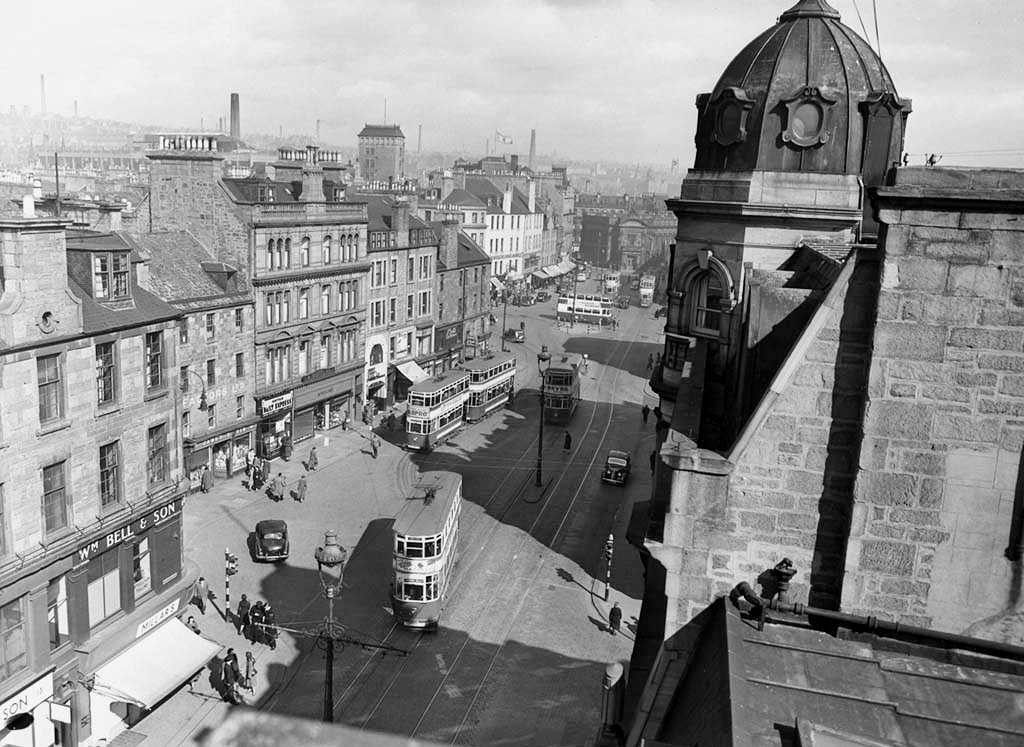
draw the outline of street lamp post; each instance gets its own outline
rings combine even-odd
[[[206,382],[200,374],[187,367],[182,367],[182,371],[186,373],[197,377],[201,384],[202,388],[200,396],[199,407],[200,411],[207,411],[209,408],[207,401]],[[187,392],[187,379],[181,382],[181,388],[183,393]]]
[[[336,532],[328,529],[325,533],[324,547],[318,547],[314,554],[322,586],[328,602],[328,614],[317,638],[317,645],[325,649],[326,659],[323,711],[322,721],[332,723],[334,714],[333,686],[334,648],[338,640],[335,628],[336,624],[333,613],[334,600],[340,593],[344,568],[348,552],[338,544]]]
[[[537,355],[538,369],[541,378],[540,391],[540,412],[538,421],[539,429],[537,452],[536,479],[536,485],[539,489],[542,485],[542,454],[544,431],[545,407],[545,373],[547,366],[550,362],[551,356],[545,344]]]
[[[507,330],[507,313],[508,299],[507,290],[502,293],[504,302],[503,321],[503,326],[501,332],[502,348],[502,352],[507,352],[506,342],[506,338],[505,334]]]

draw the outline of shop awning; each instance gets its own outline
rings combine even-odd
[[[115,701],[133,703],[149,709],[201,669],[222,650],[221,645],[195,633],[177,618],[172,618],[144,636],[96,671],[93,691]]]
[[[505,291],[505,284],[498,278],[493,276],[489,278],[492,287],[499,291]]]
[[[531,275],[536,278],[542,280],[548,280],[551,276],[542,270],[536,270],[532,271]]]
[[[395,364],[395,368],[407,379],[412,383],[417,383],[425,380],[431,377],[414,361]]]
[[[575,265],[570,259],[565,259],[560,262],[557,266],[560,273],[563,274],[571,272],[575,269]]]

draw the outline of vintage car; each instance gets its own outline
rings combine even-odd
[[[514,342],[525,342],[525,332],[521,329],[507,329],[504,334],[504,339]]]
[[[661,306],[655,310],[654,314],[654,318],[665,317],[667,318],[667,306]]]
[[[607,483],[615,485],[624,485],[629,476],[631,468],[631,457],[629,453],[621,450],[610,450],[607,455],[604,467],[601,475],[601,481]]]
[[[545,290],[539,290],[536,294],[536,298],[537,302],[543,302],[548,301],[551,297],[550,291]]]
[[[256,525],[254,555],[256,560],[273,561],[287,560],[289,553],[289,542],[287,525],[285,521],[278,519],[268,519],[259,521]]]

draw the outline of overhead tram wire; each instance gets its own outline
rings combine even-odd
[[[869,45],[871,44],[868,32],[865,25],[861,14],[858,6],[856,0],[852,0],[852,2],[863,31],[865,41],[867,41]]]
[[[881,52],[879,31],[878,16],[877,9],[876,0],[872,0],[875,30],[876,40],[876,53],[881,57]]]

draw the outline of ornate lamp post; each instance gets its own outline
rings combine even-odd
[[[539,429],[539,433],[537,451],[536,485],[539,489],[542,485],[542,454],[544,430],[545,408],[545,372],[551,360],[551,356],[545,344],[537,355],[538,370],[541,378],[540,393],[540,412],[538,421]]]
[[[314,554],[323,590],[328,602],[328,615],[317,637],[317,645],[325,650],[326,656],[325,682],[322,721],[329,723],[333,722],[334,709],[333,690],[334,647],[339,641],[333,611],[334,600],[340,593],[344,568],[348,552],[338,544],[336,532],[332,530],[326,530],[324,547],[318,547]]]
[[[198,378],[202,387],[199,403],[199,409],[206,412],[209,408],[207,401],[206,382],[198,372],[192,371],[190,368],[184,367],[181,370]],[[186,393],[188,389],[187,378],[180,383],[182,391]]]

